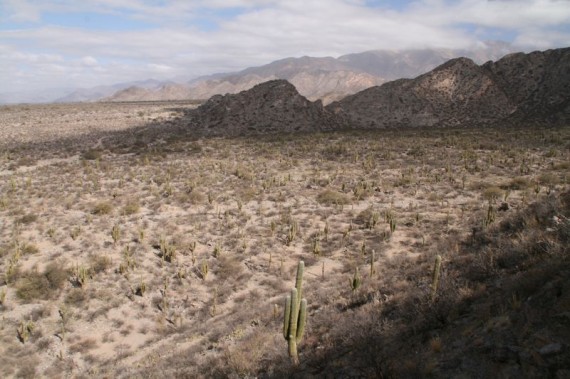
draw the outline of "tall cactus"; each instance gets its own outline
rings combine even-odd
[[[306,316],[307,300],[302,298],[302,286],[304,267],[304,262],[300,261],[297,268],[297,272],[295,288],[291,289],[291,294],[286,299],[285,304],[283,326],[283,336],[288,342],[288,347],[289,355],[294,365],[298,365],[299,361],[297,349],[297,344],[300,343],[303,337],[306,323]]]
[[[431,295],[431,299],[432,303],[435,300],[439,283],[441,265],[441,261],[442,259],[440,255],[436,255],[435,260],[434,270],[432,276]]]

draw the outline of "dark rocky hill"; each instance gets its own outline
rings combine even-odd
[[[214,96],[201,106],[194,110],[189,115],[191,129],[198,134],[209,136],[233,136],[247,134],[257,134],[327,130],[334,130],[342,127],[340,119],[325,110],[321,101],[311,102],[297,92],[294,86],[285,80],[273,80],[257,85],[249,90],[234,94]]]
[[[351,126],[361,128],[398,127],[494,125],[504,123],[539,122],[548,123],[561,123],[570,122],[570,48],[565,48],[527,54],[520,53],[508,55],[496,62],[488,62],[480,66],[466,58],[453,59],[431,71],[414,79],[404,79],[391,82],[365,90],[329,105],[327,109],[350,120]]]
[[[570,122],[570,48],[541,52],[511,54],[497,61],[478,65],[468,58],[452,59],[429,72],[414,79],[401,79],[370,88],[323,108],[321,101],[312,102],[301,95],[293,85],[284,80],[273,80],[257,85],[251,89],[232,95],[216,95],[190,114],[190,122],[194,132],[203,135],[224,135],[229,136],[286,132],[335,130],[347,128],[422,127],[457,127],[534,124],[539,123],[551,125]]]

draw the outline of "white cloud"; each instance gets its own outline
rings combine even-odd
[[[93,67],[98,65],[98,61],[94,58],[91,56],[86,56],[81,59],[81,64],[88,67]]]
[[[8,18],[10,21],[21,22],[36,22],[40,20],[40,9],[26,0],[4,0],[3,6],[5,10],[9,14]]]
[[[162,64],[148,64],[148,66],[150,69],[151,70],[158,73],[168,73],[172,72],[172,67]]]
[[[52,86],[73,76],[77,85],[87,86],[154,77],[160,79],[183,75],[190,76],[236,70],[290,56],[333,56],[373,49],[391,49],[433,47],[461,48],[478,44],[486,35],[488,28],[494,28],[513,36],[513,42],[532,49],[565,46],[570,40],[570,7],[568,1],[531,0],[507,1],[462,0],[454,2],[439,0],[420,0],[412,3],[401,11],[391,10],[384,6],[371,8],[362,0],[202,0],[190,1],[168,0],[158,2],[145,0],[60,0],[56,2],[44,0],[29,1],[9,0],[0,5],[0,11],[5,11],[4,19],[38,21],[36,27],[18,30],[0,30],[0,58],[2,65],[0,80],[4,86],[14,90],[23,84],[11,80],[17,72],[38,86]],[[148,30],[107,31],[60,27],[41,24],[41,14],[46,11],[73,15],[77,12],[95,12],[146,21],[156,26]],[[199,21],[205,18],[218,26],[212,30],[200,29]],[[218,11],[240,9],[236,14]]]
[[[500,28],[519,28],[549,25],[568,25],[570,21],[570,5],[568,1],[544,0],[493,1],[469,0],[463,0],[449,4],[439,1],[432,1],[418,2],[412,9],[411,16],[417,21],[421,21],[436,25],[446,24],[450,25],[462,23],[470,23],[481,26]]]

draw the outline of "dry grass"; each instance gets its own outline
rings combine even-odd
[[[568,307],[564,277],[569,236],[566,208],[557,199],[568,188],[570,129],[426,130],[321,133],[249,138],[194,139],[184,123],[184,103],[100,104],[11,107],[5,114],[0,141],[0,216],[4,222],[1,232],[0,267],[3,324],[0,328],[0,342],[11,351],[0,358],[1,375],[144,377],[279,377],[283,376],[382,377],[454,377],[459,367],[472,376],[500,377],[516,366],[533,377],[569,367],[561,354],[542,357],[544,367],[527,358],[549,344],[568,344],[567,323],[556,315],[539,324],[547,309]],[[302,258],[307,265],[304,292],[309,304],[309,324],[300,346],[301,366],[290,367],[280,326],[283,298],[292,285],[296,264]],[[44,304],[45,310],[34,314],[37,335],[23,344],[17,339],[16,328]],[[442,274],[434,303],[430,299],[431,274],[436,253],[443,256]],[[348,283],[358,266],[363,284],[354,292]],[[21,358],[31,351],[36,370],[30,370]],[[375,273],[370,276],[371,251],[375,250]],[[549,283],[562,295],[553,297],[544,283]],[[490,202],[493,206],[491,222],[487,222]],[[520,348],[514,357],[508,346]]]

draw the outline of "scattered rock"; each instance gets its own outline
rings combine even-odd
[[[559,354],[561,351],[562,353],[563,348],[562,344],[558,343],[554,343],[546,345],[539,349],[539,353],[544,356]]]

